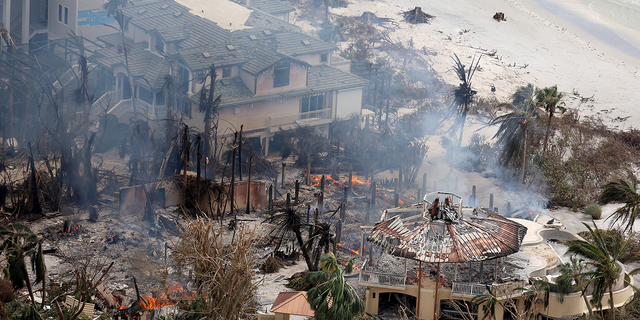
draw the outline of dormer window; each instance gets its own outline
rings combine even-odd
[[[156,36],[155,43],[155,50],[160,53],[164,53],[164,43],[161,37],[160,36]]]
[[[224,69],[223,67],[223,72],[222,77],[225,78],[231,77],[231,68],[229,67],[225,67]]]
[[[328,53],[322,53],[320,57],[320,61],[321,63],[328,62]]]
[[[290,63],[288,62],[281,62],[274,67],[274,87],[288,86],[289,84],[290,70]]]

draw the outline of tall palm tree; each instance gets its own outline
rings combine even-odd
[[[473,58],[470,66],[468,69],[461,62],[457,55],[454,54],[453,59],[455,63],[454,70],[457,76],[461,82],[457,88],[453,91],[454,99],[452,103],[452,113],[456,113],[456,118],[454,123],[450,130],[452,135],[456,133],[459,130],[458,148],[460,148],[463,136],[464,127],[469,109],[477,92],[471,88],[471,83],[473,76],[479,67],[479,63],[481,56],[477,59]]]
[[[126,17],[122,12],[122,10],[114,9],[114,16],[118,25],[118,27],[113,26],[108,24],[102,24],[116,30],[120,34],[122,43],[122,51],[124,55],[125,61],[125,67],[130,87],[131,97],[133,100],[135,96],[134,83],[133,78],[129,67],[128,52],[128,47],[125,40],[125,32],[128,28],[128,25],[131,19],[130,17]],[[134,116],[137,117],[136,103],[133,104],[134,110]],[[108,1],[108,3],[114,2],[118,2],[119,0]]]
[[[556,280],[557,287],[561,296],[579,291],[580,291],[588,310],[590,316],[594,315],[593,314],[591,303],[588,301],[586,293],[588,281],[589,279],[585,278],[583,274],[584,266],[584,259],[575,256],[570,258],[570,262],[565,263],[560,265],[560,269],[561,275]]]
[[[517,89],[513,97],[513,103],[500,105],[505,108],[510,112],[494,119],[490,124],[500,124],[498,131],[494,136],[503,147],[501,158],[502,163],[505,164],[514,161],[517,151],[520,151],[520,176],[519,180],[520,184],[524,184],[524,177],[526,166],[527,145],[529,138],[528,134],[531,127],[539,116],[539,107],[535,99],[535,95],[537,91],[532,84],[528,84]]]
[[[309,272],[305,277],[305,281],[312,283],[316,283],[320,282],[320,284],[310,289],[307,294],[307,299],[315,313],[313,319],[324,320],[348,320],[360,318],[364,313],[365,306],[363,301],[359,298],[357,293],[354,288],[345,281],[343,273],[338,264],[336,257],[331,252],[322,256],[320,267],[320,271]],[[350,273],[353,269],[352,264],[355,257],[349,260],[345,268],[344,273]]]
[[[611,319],[615,320],[615,316],[613,290],[613,286],[617,281],[621,271],[616,262],[622,255],[626,254],[630,238],[626,240],[619,238],[614,238],[612,246],[607,246],[602,234],[594,222],[594,230],[588,225],[583,223],[587,228],[590,235],[590,242],[582,240],[573,240],[565,242],[569,246],[568,253],[580,255],[586,259],[585,264],[588,270],[581,273],[580,276],[586,282],[584,283],[592,288],[592,303],[595,303],[600,310],[602,307],[601,301],[606,292],[609,291],[609,302]],[[610,247],[612,250],[607,249]]]
[[[561,93],[558,93],[557,84],[556,86],[548,87],[542,89],[537,92],[536,97],[537,102],[544,108],[548,115],[548,120],[543,149],[543,159],[546,154],[552,119],[557,109],[564,113],[566,109],[563,104],[558,105],[563,96]]]
[[[217,140],[218,112],[218,108],[221,102],[221,95],[215,95],[215,84],[217,76],[215,66],[212,64],[203,81],[203,87],[201,92],[198,111],[204,114],[205,128],[204,132],[206,140],[205,141],[205,148],[206,146],[205,154],[209,157],[217,153]],[[206,82],[209,78],[209,89],[206,91]],[[212,154],[211,145],[215,143]]]
[[[93,95],[90,96],[88,92],[88,82],[89,78],[88,61],[85,54],[85,48],[83,38],[76,35],[73,31],[69,34],[74,41],[79,50],[78,64],[80,71],[80,85],[77,91],[78,100],[83,106],[83,116],[82,125],[85,138],[89,138],[89,118],[92,99],[93,101]]]
[[[614,224],[619,221],[624,225],[624,232],[633,231],[633,226],[635,222],[640,216],[640,194],[638,194],[637,181],[636,177],[634,176],[632,181],[621,179],[617,181],[613,181],[608,183],[603,187],[603,191],[600,196],[600,202],[604,204],[613,203],[624,203],[624,205],[618,209],[610,216],[606,219],[612,219],[610,224]]]
[[[480,320],[491,319],[496,319],[496,306],[500,306],[504,309],[504,304],[497,298],[491,290],[487,293],[481,294],[474,296],[471,302],[479,306],[482,306],[483,316]]]

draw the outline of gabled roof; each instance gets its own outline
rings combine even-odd
[[[276,313],[288,314],[312,317],[314,316],[314,312],[311,308],[310,304],[307,300],[307,296],[306,292],[302,291],[292,291],[290,292],[280,292],[275,301],[270,311]]]
[[[123,9],[123,14],[131,19],[130,23],[142,29],[146,32],[154,31],[158,32],[165,41],[183,41],[180,45],[183,47],[189,47],[198,46],[204,43],[223,43],[231,36],[229,31],[220,27],[214,22],[194,15],[189,12],[190,9],[174,1],[160,1],[158,2],[128,7]]]
[[[253,75],[257,75],[263,72],[277,63],[284,60],[288,60],[298,64],[305,65],[309,66],[306,62],[295,60],[288,56],[281,54],[269,49],[262,46],[257,46],[251,50],[248,54],[248,61],[242,65],[241,69]]]
[[[337,47],[319,39],[301,33],[291,32],[276,32],[274,33],[276,40],[278,52],[286,55],[297,56],[308,54],[329,52],[338,49]]]
[[[192,71],[207,70],[212,63],[217,67],[224,67],[244,63],[246,60],[244,51],[238,48],[231,50],[226,45],[207,45],[198,47],[185,49],[180,49],[178,53],[182,60]]]
[[[286,13],[293,12],[297,9],[286,0],[251,0],[250,7],[260,10],[273,15]]]
[[[216,94],[221,94],[222,98],[220,107],[224,108],[271,100],[282,99],[317,94],[330,91],[351,89],[365,86],[368,81],[355,75],[337,69],[326,65],[310,66],[307,73],[308,84],[307,87],[283,92],[255,95],[250,91],[239,77],[217,80],[215,86]],[[191,99],[193,103],[198,103],[199,94],[195,93]]]
[[[267,13],[259,11],[253,11],[244,23],[244,25],[250,27],[281,31],[300,32],[300,27],[284,21],[273,16]]]

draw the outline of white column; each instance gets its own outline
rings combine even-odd
[[[23,0],[22,3],[22,44],[28,44],[29,42],[30,30],[30,0]]]
[[[10,26],[11,18],[11,0],[3,0],[3,19],[4,25],[9,34],[11,30]]]

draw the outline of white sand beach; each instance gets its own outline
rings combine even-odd
[[[507,100],[517,87],[531,83],[541,87],[556,85],[565,93],[567,106],[579,109],[581,116],[600,115],[609,126],[621,129],[640,126],[640,110],[637,106],[640,99],[640,90],[636,90],[640,82],[640,56],[634,57],[610,44],[625,40],[616,38],[617,34],[584,3],[577,0],[550,1],[546,0],[489,0],[485,1],[463,0],[446,1],[404,0],[352,0],[346,8],[333,8],[331,13],[348,16],[359,16],[365,11],[371,11],[379,17],[392,18],[399,26],[390,28],[390,39],[407,43],[413,38],[415,48],[426,48],[434,68],[448,84],[457,85],[458,80],[451,70],[453,64],[452,57],[456,53],[465,64],[469,65],[473,56],[482,54],[481,69],[474,77],[473,85],[481,98],[495,97],[500,100]],[[412,25],[403,21],[401,12],[420,6],[423,11],[436,16],[429,24]],[[491,17],[497,12],[504,12],[507,21],[498,22]],[[541,7],[550,3],[558,9],[561,17]],[[496,92],[490,92],[492,83],[496,88]],[[570,21],[579,21],[578,26]]]

